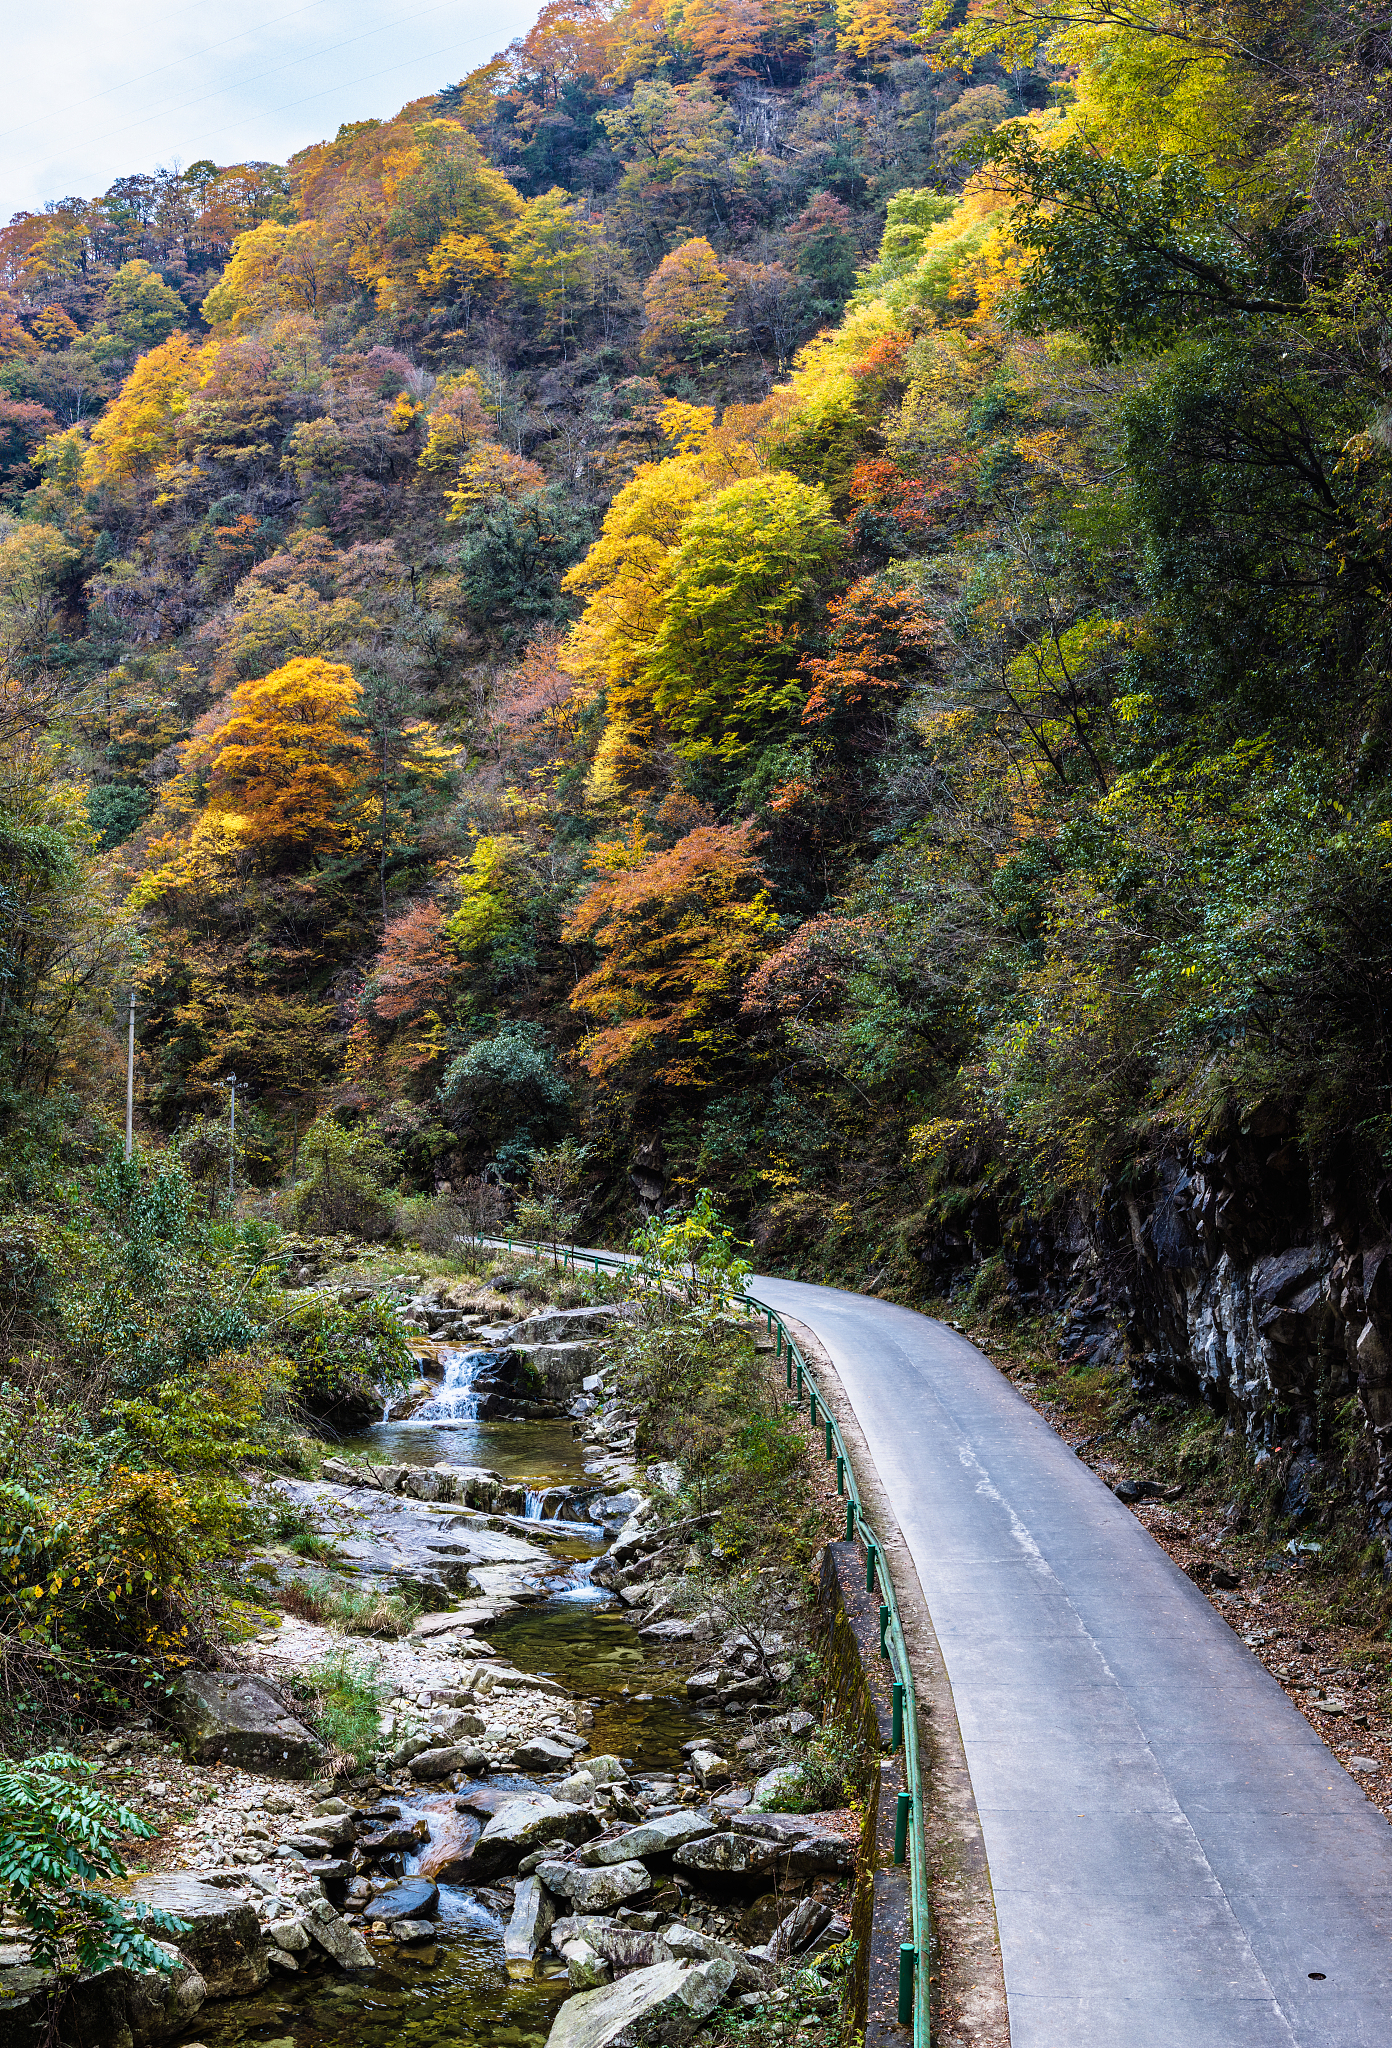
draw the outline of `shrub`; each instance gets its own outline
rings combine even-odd
[[[156,1908],[129,1911],[96,1884],[126,1874],[114,1842],[120,1833],[148,1839],[156,1831],[131,1810],[111,1801],[89,1781],[96,1767],[65,1752],[53,1750],[22,1765],[0,1760],[0,1891],[32,1936],[34,1964],[68,1979],[114,1966],[168,1970],[175,1965],[146,1929],[175,1935],[187,1932],[190,1924]]]
[[[387,1392],[407,1386],[416,1375],[415,1360],[391,1304],[380,1295],[349,1307],[314,1295],[293,1307],[282,1331],[294,1363],[294,1387],[300,1401],[314,1414],[327,1415],[344,1408],[360,1407],[370,1402],[378,1391]]]
[[[276,1595],[283,1609],[305,1620],[340,1629],[349,1634],[393,1639],[407,1634],[421,1610],[407,1597],[338,1585],[328,1579],[291,1582]]]
[[[319,1117],[310,1128],[301,1144],[299,1156],[303,1174],[295,1190],[294,1211],[297,1224],[304,1229],[374,1238],[390,1234],[393,1210],[382,1189],[393,1169],[392,1157],[380,1135],[368,1125],[347,1129],[331,1117]]]

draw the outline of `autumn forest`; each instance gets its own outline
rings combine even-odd
[[[138,1140],[175,1156],[215,1215],[227,1177],[227,1075],[239,1078],[236,1181],[251,1201],[288,1185],[307,1133],[331,1125],[408,1204],[490,1185],[511,1202],[537,1156],[569,1143],[585,1234],[617,1242],[640,1215],[709,1187],[770,1265],[926,1297],[966,1285],[1033,1303],[1060,1299],[1087,1243],[1122,1261],[1158,1196],[1204,1156],[1243,1150],[1277,1208],[1379,1214],[1392,1158],[1392,807],[1386,150],[1392,126],[1392,36],[1358,5],[893,4],[893,0],[548,0],[531,32],[469,77],[273,164],[194,162],[17,215],[0,235],[0,1177],[15,1214],[117,1140],[124,1112],[126,990],[136,990]]]

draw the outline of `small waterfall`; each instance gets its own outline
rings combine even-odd
[[[414,1423],[430,1424],[477,1419],[478,1394],[473,1390],[476,1378],[498,1355],[484,1349],[458,1352],[446,1351],[441,1353],[444,1366],[444,1377],[440,1395],[416,1410],[409,1419]]]
[[[525,1519],[538,1520],[542,1519],[545,1499],[545,1491],[528,1488],[525,1491]]]

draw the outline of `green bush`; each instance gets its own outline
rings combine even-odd
[[[295,1370],[295,1391],[305,1407],[318,1416],[367,1401],[379,1390],[387,1392],[409,1385],[418,1368],[391,1303],[379,1295],[354,1305],[339,1304],[315,1295],[297,1304],[290,1312],[281,1333]]]
[[[34,1965],[70,1978],[118,1965],[140,1970],[173,1968],[171,1960],[146,1930],[178,1935],[190,1924],[158,1909],[127,1909],[96,1886],[126,1873],[114,1843],[121,1833],[147,1839],[156,1832],[133,1811],[108,1799],[90,1780],[95,1767],[66,1752],[53,1750],[23,1765],[0,1759],[0,1893],[31,1934]]]
[[[369,1126],[347,1128],[328,1116],[316,1119],[301,1144],[299,1154],[301,1176],[294,1193],[294,1217],[300,1228],[327,1233],[344,1233],[377,1239],[391,1233],[394,1209],[383,1188],[395,1172],[392,1157],[380,1134]]]

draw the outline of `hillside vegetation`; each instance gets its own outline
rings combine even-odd
[[[8,1202],[33,1205],[104,1154],[123,1108],[124,988],[138,991],[138,1123],[215,1207],[227,1178],[225,1076],[240,1078],[237,1178],[274,1212],[311,1128],[399,1200],[527,1180],[531,1160],[571,1140],[571,1214],[599,1237],[706,1185],[746,1224],[763,1261],[926,1297],[953,1287],[1029,1310],[1071,1299],[1076,1356],[1205,1386],[1283,1456],[1337,1454],[1383,1499],[1392,1378],[1389,1002],[1392,997],[1387,194],[1392,35],[1355,5],[929,5],[550,2],[527,38],[457,85],[273,165],[197,163],[17,218],[0,236],[0,664],[0,1031]]]

